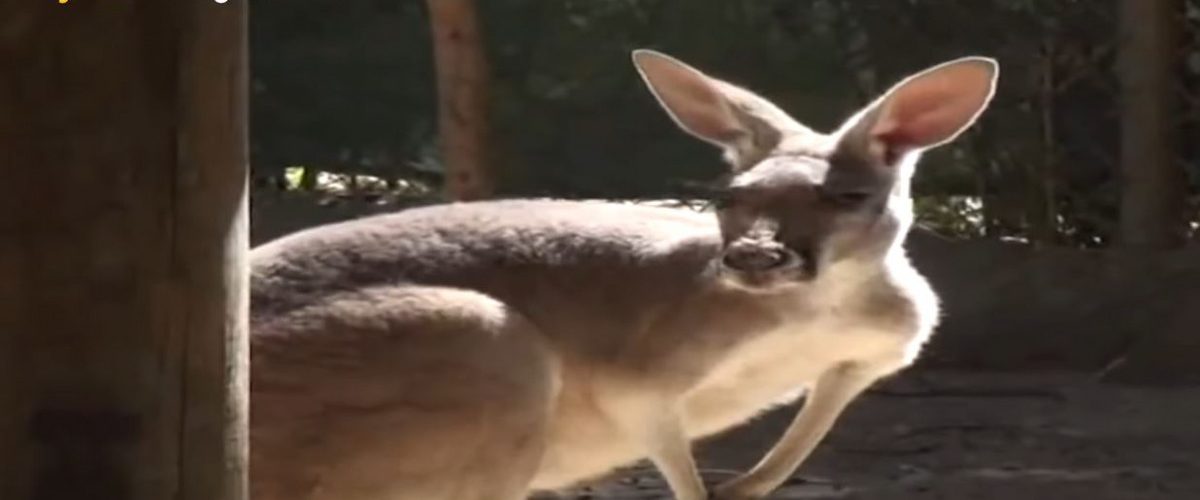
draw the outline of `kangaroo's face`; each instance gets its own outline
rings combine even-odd
[[[901,241],[912,219],[909,182],[920,152],[952,140],[975,120],[990,100],[995,87],[996,65],[991,59],[973,57],[947,62],[906,78],[846,121],[838,130],[825,135],[809,129],[766,100],[746,90],[714,78],[661,53],[639,49],[633,56],[638,70],[662,106],[682,129],[722,148],[734,172],[717,197],[716,205],[724,246],[720,266],[741,285],[763,287],[812,281],[833,265],[848,260],[879,261]]]
[[[734,176],[717,196],[716,207],[724,243],[722,265],[744,281],[759,284],[782,281],[805,281],[813,279],[826,267],[836,262],[857,256],[867,257],[882,249],[878,243],[889,242],[896,237],[902,224],[900,214],[890,206],[890,194],[897,179],[894,168],[864,163],[859,159],[831,152],[781,149]]]

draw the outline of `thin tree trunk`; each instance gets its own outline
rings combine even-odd
[[[1056,45],[1053,38],[1047,37],[1042,44],[1039,96],[1041,144],[1042,157],[1040,163],[1028,162],[1028,202],[1027,217],[1029,222],[1030,240],[1038,245],[1052,245],[1057,237],[1057,210],[1055,204],[1055,180],[1059,158],[1055,125],[1057,82],[1055,67]]]
[[[437,74],[438,116],[441,156],[446,173],[445,186],[448,196],[457,200],[469,200],[485,198],[493,194],[495,187],[493,156],[489,146],[490,135],[489,112],[489,73],[474,0],[427,0],[433,39],[435,69]]]
[[[1122,117],[1121,164],[1122,192],[1119,237],[1120,246],[1147,250],[1169,248],[1182,243],[1186,184],[1183,170],[1177,161],[1178,95],[1176,91],[1179,63],[1178,42],[1185,4],[1182,0],[1120,0],[1119,76],[1121,83],[1121,109]]]
[[[302,171],[298,186],[301,191],[308,192],[312,192],[317,190],[320,171],[315,167],[310,165],[302,167]]]
[[[6,162],[0,170],[0,317],[0,498],[7,500],[242,500],[246,498],[247,416],[247,248],[246,2],[112,0],[104,2],[6,2],[0,11],[0,147]]]

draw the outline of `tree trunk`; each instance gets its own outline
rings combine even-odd
[[[246,498],[247,350],[247,101],[246,2],[111,0],[103,2],[6,2],[0,11],[0,144],[6,164],[0,167],[0,402],[0,498],[7,500],[240,500]]]
[[[490,136],[488,91],[489,87],[489,73],[476,11],[473,0],[427,0],[433,40],[434,61],[437,78],[439,134],[442,159],[446,174],[445,183],[447,193],[452,199],[461,200],[481,199],[492,195],[495,187],[493,157],[489,145]]]
[[[1186,181],[1177,157],[1178,99],[1177,88],[1180,25],[1184,15],[1184,2],[1180,0],[1120,0],[1119,76],[1121,84],[1122,137],[1121,144],[1121,166],[1122,190],[1119,242],[1124,247],[1142,249],[1161,249],[1179,245],[1183,238],[1183,213],[1186,197]]]
[[[1027,162],[1027,216],[1030,240],[1037,246],[1054,245],[1058,236],[1057,223],[1057,208],[1055,204],[1055,184],[1059,155],[1057,146],[1058,139],[1055,127],[1056,93],[1057,81],[1055,68],[1056,46],[1053,38],[1047,36],[1043,42],[1040,63],[1038,108],[1040,112],[1041,162]]]

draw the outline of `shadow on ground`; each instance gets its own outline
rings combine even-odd
[[[1030,500],[1191,500],[1200,492],[1200,388],[1141,388],[1101,384],[1075,374],[989,374],[940,371],[910,374],[885,383],[855,403],[795,479],[771,497],[781,499],[860,499],[887,500],[915,499]],[[796,409],[787,407],[766,415],[752,424],[698,446],[706,480],[715,482],[754,463],[784,428]],[[547,498],[574,499],[655,499],[670,498],[656,471],[642,464],[589,487]]]

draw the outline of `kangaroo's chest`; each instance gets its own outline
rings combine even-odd
[[[778,328],[733,350],[708,373],[685,398],[685,419],[689,434],[703,436],[724,430],[777,405],[792,402],[812,386],[821,374],[840,364],[848,362],[900,366],[921,334],[919,325],[911,321],[900,321],[887,316],[872,316],[871,297],[854,299],[802,321],[786,322]]]

